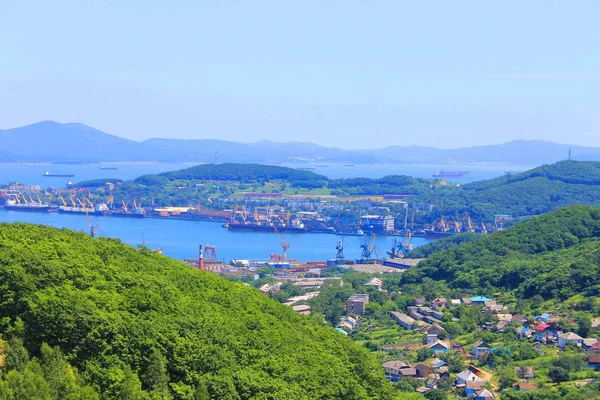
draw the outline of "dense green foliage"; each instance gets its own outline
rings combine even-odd
[[[203,164],[181,170],[162,173],[158,176],[171,180],[214,180],[233,181],[250,182],[258,180],[284,180],[292,184],[307,182],[327,182],[327,178],[312,172],[285,167],[256,164],[237,164],[229,163],[227,164]],[[139,182],[144,176],[135,180]]]
[[[92,387],[84,385],[81,378],[69,363],[58,347],[52,348],[44,343],[39,351],[40,358],[35,357],[30,360],[29,355],[20,338],[14,337],[7,345],[5,356],[5,367],[3,373],[0,377],[0,399],[10,400],[33,399],[43,399],[94,400],[100,398]],[[123,387],[131,383],[124,379],[118,384]]]
[[[528,220],[509,229],[480,237],[475,240],[433,255],[402,276],[402,283],[421,282],[425,277],[437,280],[446,280],[451,287],[472,290],[498,289],[517,290],[519,296],[528,297],[539,295],[546,299],[551,298],[565,299],[579,293],[589,296],[597,296],[600,292],[600,241],[600,207],[572,206],[558,211]]]
[[[516,217],[537,215],[558,209],[565,206],[577,204],[596,205],[600,204],[600,162],[563,161],[550,165],[544,165],[526,172],[468,184],[461,187],[432,191],[419,197],[417,201],[435,204],[434,217],[444,216],[452,218],[459,218],[467,211],[475,221],[489,221],[494,214],[508,214]]]
[[[392,398],[392,387],[385,379],[380,365],[367,351],[332,329],[298,314],[244,285],[227,281],[213,274],[194,270],[181,263],[146,250],[128,247],[113,239],[92,239],[81,233],[25,224],[1,224],[0,229],[0,335],[22,341],[27,351],[18,352],[11,367],[27,379],[44,379],[50,392],[57,387],[43,370],[48,363],[48,345],[57,351],[55,358],[65,357],[83,379],[74,378],[66,384],[92,393],[92,388],[106,399],[141,399],[156,398],[201,399],[206,398],[233,399]],[[2,390],[11,385],[10,371],[1,383]],[[41,354],[41,362],[28,360]]]
[[[406,256],[408,258],[425,258],[435,253],[449,249],[464,243],[470,242],[476,239],[480,235],[473,233],[463,233],[454,235],[438,240],[429,243],[418,247],[409,252]]]
[[[385,176],[379,179],[363,178],[351,178],[330,180],[327,187],[332,190],[332,194],[347,195],[373,195],[396,194],[417,194],[424,193],[430,190],[432,184],[432,180],[417,178],[406,176]]]
[[[79,182],[75,185],[74,186],[82,188],[99,188],[103,187],[108,183],[110,183],[117,184],[122,182],[122,179],[112,178],[114,179],[106,178],[99,178],[101,179],[96,179],[84,181]]]

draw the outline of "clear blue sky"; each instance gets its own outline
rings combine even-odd
[[[410,144],[452,147],[497,143],[517,139],[543,139],[557,142],[600,146],[600,1],[465,1],[289,0],[255,1],[55,0],[51,1],[0,0],[0,130],[44,120],[84,123],[113,134],[137,140],[153,137],[214,138],[242,141],[268,139],[278,141],[307,141],[346,148],[371,148],[395,144]]]

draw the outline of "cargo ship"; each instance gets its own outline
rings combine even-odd
[[[61,206],[57,209],[59,213],[72,214],[80,214],[100,216],[109,214],[109,210],[106,204],[100,204],[93,207],[81,207]]]
[[[291,227],[279,226],[275,229],[272,225],[254,224],[232,223],[228,223],[223,226],[227,229],[234,231],[244,231],[265,232],[269,232],[294,233],[307,233],[308,230],[304,227]]]
[[[429,229],[425,229],[423,237],[434,239],[439,239],[451,236],[456,234],[459,232],[449,231],[442,231]]]
[[[440,170],[440,171],[435,172],[432,176],[435,178],[459,178],[464,176],[465,175],[469,174],[469,171],[460,171],[456,172]]]
[[[45,171],[42,175],[42,176],[47,177],[73,177],[76,175],[72,174],[64,174],[50,173],[49,171]]]
[[[144,218],[146,215],[145,210],[142,208],[130,211],[120,210],[111,210],[110,215],[114,217],[135,218]]]
[[[15,211],[36,212],[46,213],[47,212],[53,212],[57,211],[57,207],[52,206],[46,203],[36,203],[28,204],[18,203],[14,200],[8,200],[4,206],[5,210]]]

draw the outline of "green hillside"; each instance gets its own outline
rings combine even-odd
[[[577,204],[594,205],[600,205],[600,162],[589,162],[564,161],[549,165],[544,165],[523,173],[510,175],[490,180],[470,183],[458,188],[449,188],[433,191],[420,196],[416,201],[436,204],[433,215],[459,218],[467,211],[475,221],[485,220],[489,221],[494,214],[508,214],[516,217],[538,215],[566,206]]]
[[[26,224],[0,224],[0,334],[8,343],[7,362],[0,383],[0,398],[19,398],[25,386],[45,388],[51,397],[64,385],[55,379],[54,366],[59,365],[58,371],[67,371],[73,399],[93,398],[93,390],[106,399],[201,399],[208,398],[231,399],[384,399],[393,397],[391,385],[384,378],[380,363],[367,351],[336,332],[292,311],[254,289],[190,268],[184,264],[146,250],[137,250],[112,239],[92,239],[82,233]]]
[[[552,298],[565,299],[579,293],[589,296],[599,296],[600,289],[600,207],[572,206],[538,217],[532,218],[506,230],[483,236],[455,247],[433,254],[416,268],[406,273],[402,278],[404,283],[419,282],[426,277],[437,280],[444,280],[452,287],[476,292],[490,290],[516,290],[520,297],[530,297],[539,295],[546,299]]]

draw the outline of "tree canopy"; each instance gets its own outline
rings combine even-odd
[[[161,398],[190,399],[204,398],[235,399],[303,399],[314,398],[379,399],[392,398],[392,387],[385,379],[379,362],[365,349],[353,343],[339,333],[293,311],[243,284],[231,282],[211,273],[195,270],[182,263],[144,249],[133,249],[114,239],[93,239],[79,232],[26,224],[0,224],[0,336],[25,347],[6,360],[14,371],[11,385],[17,387],[23,379],[46,381],[40,387],[49,393],[62,385],[69,385],[74,393],[98,393],[105,399],[138,399]],[[68,371],[67,360],[77,372],[71,380],[55,382],[58,377],[44,370],[46,364],[53,363]],[[7,384],[1,380],[0,392]]]
[[[402,278],[405,283],[420,282],[425,278],[445,281],[452,287],[473,290],[489,288],[494,289],[517,290],[522,297],[531,297],[539,295],[546,299],[551,298],[564,299],[579,293],[589,296],[597,296],[600,292],[600,240],[600,207],[580,206],[571,206],[542,216],[529,219],[508,229],[489,235],[483,235],[476,239],[434,254],[420,263],[418,267],[405,273]]]

